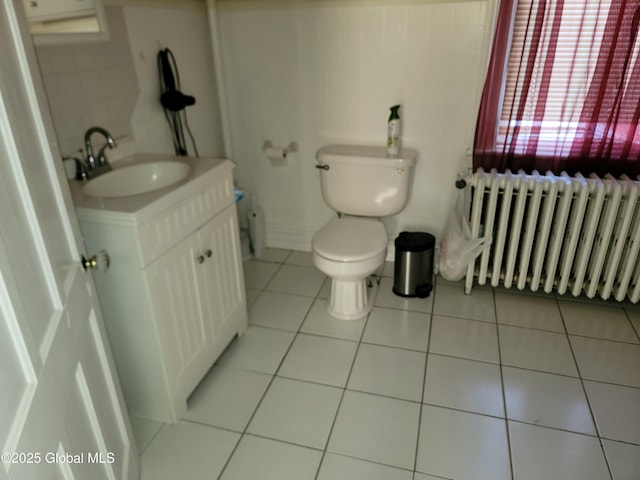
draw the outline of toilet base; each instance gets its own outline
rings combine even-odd
[[[355,320],[363,318],[371,311],[378,289],[378,282],[375,277],[371,276],[362,280],[340,280],[332,279],[331,288],[331,294],[327,306],[328,313],[335,318],[342,320]]]

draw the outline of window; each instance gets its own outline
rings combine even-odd
[[[474,150],[474,167],[518,170],[561,171],[620,175],[624,173],[635,176],[640,174],[640,130],[637,125],[640,114],[640,39],[638,33],[640,18],[640,2],[636,0],[502,0],[500,7],[488,73],[479,113]]]

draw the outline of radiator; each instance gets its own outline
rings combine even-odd
[[[636,304],[640,297],[640,211],[638,207],[640,188],[640,182],[624,177],[617,180],[609,176],[605,178],[546,174],[502,173],[479,170],[467,178],[466,197],[472,238],[491,235],[493,239],[491,246],[468,267],[464,292],[470,293],[475,280],[480,286],[489,282],[493,286],[511,287],[578,296],[583,294],[590,298],[598,295],[603,299],[615,298],[618,302],[627,299]]]

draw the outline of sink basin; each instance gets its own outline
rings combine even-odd
[[[136,195],[153,191],[169,186],[182,180],[190,174],[191,167],[185,163],[173,161],[163,161],[134,165],[113,170],[90,181],[83,188],[84,195],[107,198]]]

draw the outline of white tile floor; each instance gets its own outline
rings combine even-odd
[[[392,265],[386,265],[376,306],[367,319],[350,322],[335,321],[324,312],[329,283],[311,265],[309,254],[269,249],[266,260],[246,262],[245,269],[251,327],[243,338],[235,339],[192,396],[188,415],[178,425],[158,427],[137,418],[136,427],[143,450],[141,464],[143,480],[232,480],[306,480],[435,480],[530,480],[639,480],[640,472],[640,307],[623,304],[581,301],[478,287],[467,297],[460,286],[438,280],[429,299],[403,299],[392,294]]]

